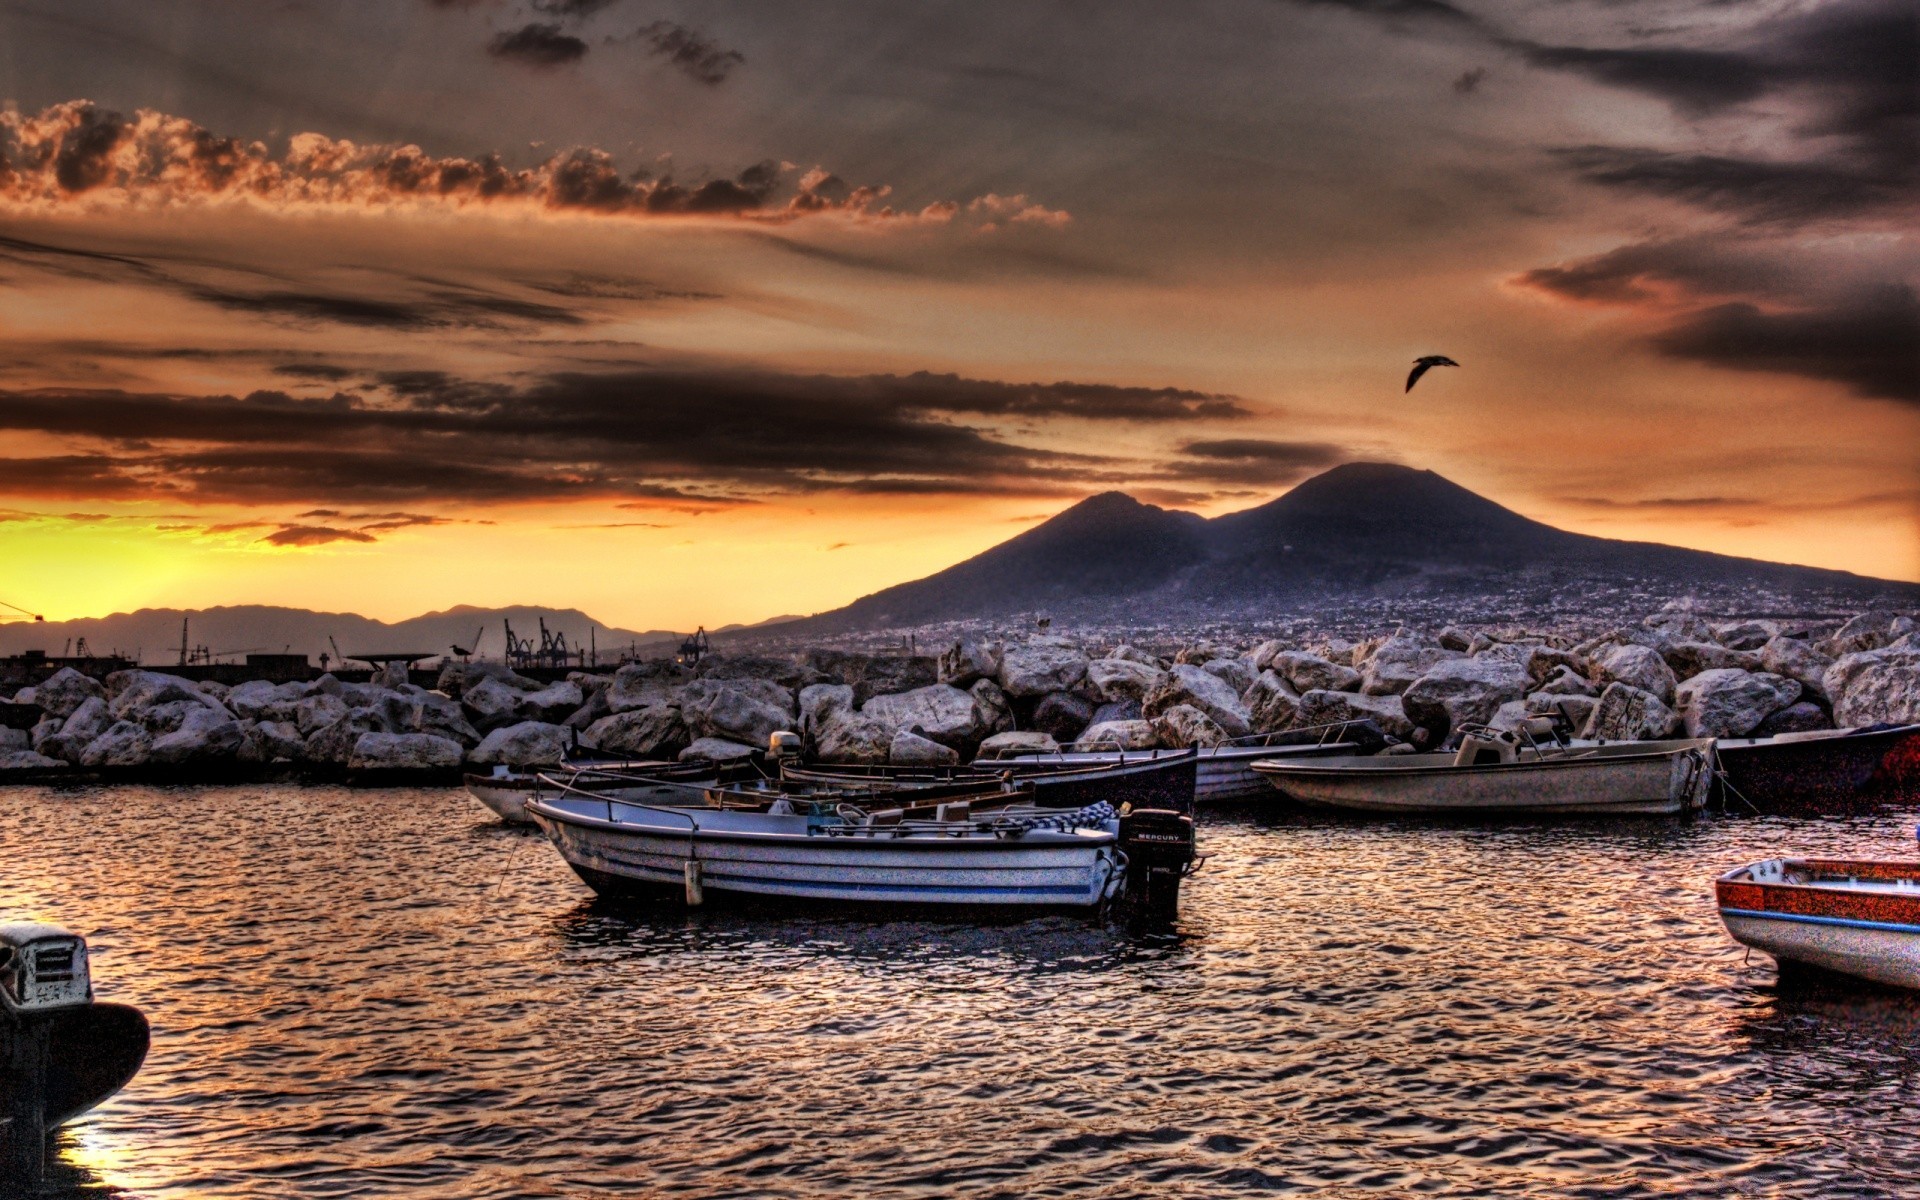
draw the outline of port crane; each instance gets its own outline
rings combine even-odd
[[[29,610],[5,601],[0,601],[0,608],[10,609],[28,618],[33,622],[44,623],[45,619],[43,615],[35,613]]]

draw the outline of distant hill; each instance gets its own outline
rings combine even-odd
[[[217,658],[237,660],[246,653],[301,653],[317,661],[321,653],[333,654],[330,636],[344,653],[420,652],[444,655],[457,645],[497,661],[505,646],[505,623],[510,623],[517,638],[530,638],[537,647],[543,618],[550,633],[566,635],[569,646],[597,645],[604,659],[652,642],[656,655],[677,644],[683,634],[664,630],[634,631],[605,626],[578,610],[531,607],[485,608],[462,606],[388,623],[350,613],[328,613],[285,607],[246,605],[193,610],[153,609],[61,622],[0,624],[0,654],[9,655],[36,648],[57,656],[82,637],[96,655],[117,650],[155,664],[178,661],[184,617],[190,646],[206,646]]]
[[[1241,618],[1283,609],[1302,610],[1356,597],[1404,597],[1435,601],[1524,596],[1534,607],[1572,606],[1624,589],[1665,598],[1701,590],[1754,589],[1767,592],[1920,603],[1920,585],[1870,579],[1848,573],[1570,533],[1523,516],[1430,472],[1383,463],[1350,463],[1316,476],[1268,504],[1212,519],[1153,507],[1116,492],[1090,497],[1031,530],[942,572],[869,595],[841,609],[781,626],[783,635],[822,634],[1044,612],[1081,620],[1169,621]]]

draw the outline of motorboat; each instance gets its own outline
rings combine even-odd
[[[637,803],[574,789],[532,797],[526,811],[581,879],[601,895],[650,894],[681,898],[690,907],[720,900],[753,900],[785,906],[828,904],[958,912],[983,910],[1100,912],[1127,890],[1131,874],[1136,889],[1147,892],[1152,869],[1171,865],[1158,819],[1135,826],[1104,802],[1073,810],[1036,806],[1032,782],[992,782],[933,799],[908,790],[890,793],[824,788],[810,794],[782,794],[763,807],[746,807],[739,796],[759,789],[705,789],[681,784],[682,802]],[[1190,818],[1165,813],[1187,822],[1185,858],[1174,865],[1173,897],[1191,859]]]
[[[1356,755],[1363,749],[1358,743],[1345,741],[1303,742],[1284,744],[1269,742],[1265,735],[1255,735],[1258,741],[1247,739],[1192,751],[1195,760],[1194,805],[1224,803],[1271,797],[1274,792],[1265,779],[1251,769],[1254,762],[1279,759],[1293,760]],[[1023,770],[1053,767],[1072,769],[1099,766],[1116,766],[1184,754],[1188,751],[1099,749],[1076,744],[1057,752],[1013,755],[974,763],[975,769],[989,769],[1012,763]]]
[[[1745,805],[1761,811],[1809,811],[1858,805],[1892,782],[1901,756],[1920,762],[1920,723],[1778,734],[1771,737],[1717,739],[1716,746],[1727,802],[1735,808]]]
[[[828,765],[802,766],[790,761],[782,763],[782,780],[799,784],[902,789],[1008,779],[1032,783],[1034,804],[1051,808],[1080,808],[1103,802],[1115,806],[1193,813],[1199,759],[1194,750],[1140,751],[1080,764],[1065,763],[1054,758],[981,760],[952,766]]]
[[[1774,957],[1783,971],[1795,966],[1810,967],[1896,987],[1920,990],[1920,861],[1774,858],[1742,866],[1717,878],[1716,897],[1721,917],[1730,935],[1744,945]]]
[[[1467,730],[1457,751],[1321,758],[1304,761],[1266,760],[1250,767],[1291,799],[1311,805],[1375,813],[1457,815],[1532,815],[1674,814],[1703,807],[1713,778],[1711,738],[1598,744],[1537,742],[1524,730],[1518,732],[1477,727]]]

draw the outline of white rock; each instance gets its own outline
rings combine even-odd
[[[602,752],[637,758],[671,759],[690,744],[693,739],[677,707],[662,705],[628,710],[610,715],[593,722],[582,734],[582,741]]]
[[[1014,729],[1015,721],[1011,703],[994,679],[986,678],[977,681],[968,689],[980,712],[984,725],[989,735]]]
[[[1256,675],[1247,662],[1239,658],[1220,657],[1210,660],[1202,665],[1202,669],[1226,682],[1237,694],[1245,692],[1252,684]]]
[[[839,765],[876,765],[887,763],[895,730],[889,725],[854,712],[834,709],[813,729],[814,756],[823,763]]]
[[[63,667],[36,687],[30,703],[35,703],[51,716],[63,718],[68,717],[89,699],[106,697],[106,690],[100,683],[70,667]]]
[[[1321,656],[1303,651],[1284,651],[1273,656],[1269,666],[1296,692],[1301,693],[1312,690],[1359,691],[1362,683],[1362,674],[1351,667],[1333,662]]]
[[[799,732],[811,738],[825,723],[839,715],[854,713],[854,687],[843,684],[813,684],[802,688],[798,694]]]
[[[1175,664],[1161,685],[1143,703],[1143,714],[1148,719],[1157,718],[1173,707],[1185,705],[1201,711],[1230,738],[1241,737],[1251,732],[1250,716],[1234,689],[1223,680],[1201,668],[1190,664]]]
[[[1190,704],[1174,704],[1157,712],[1150,722],[1158,744],[1170,748],[1203,748],[1221,745],[1228,740],[1229,733],[1205,712]],[[1191,664],[1176,664],[1175,670],[1189,668]]]
[[[1318,689],[1313,689],[1301,694],[1298,727],[1312,728],[1341,723],[1371,720],[1388,736],[1403,739],[1410,738],[1415,727],[1407,716],[1400,694],[1371,695]]]
[[[991,736],[982,743],[977,757],[982,761],[1028,754],[1051,754],[1060,751],[1057,742],[1049,735],[1035,731],[1008,731]]]
[[[629,664],[616,672],[606,694],[608,706],[615,713],[645,707],[675,703],[675,682],[661,674],[661,669],[649,664]]]
[[[281,698],[275,685],[265,680],[252,680],[241,683],[229,691],[224,702],[235,715],[244,718],[257,720],[267,715],[268,709],[276,705]]]
[[[1801,684],[1804,692],[1823,702],[1832,702],[1824,687],[1825,676],[1833,661],[1803,640],[1776,636],[1766,643],[1760,650],[1761,665],[1766,671],[1795,680]]]
[[[1633,644],[1613,647],[1595,658],[1594,663],[1597,683],[1624,683],[1657,697],[1664,705],[1672,702],[1678,681],[1674,672],[1659,653],[1649,647]]]
[[[523,719],[555,723],[561,722],[584,703],[585,697],[579,684],[569,681],[561,681],[523,695],[517,711]]]
[[[1402,693],[1439,663],[1465,657],[1458,653],[1405,636],[1396,636],[1381,644],[1367,661],[1362,673],[1361,690],[1366,695],[1389,695]]]
[[[695,739],[717,738],[765,749],[773,732],[793,729],[796,722],[792,694],[779,684],[760,679],[699,679],[685,686],[679,694],[682,716]]]
[[[1040,696],[1050,692],[1075,690],[1085,682],[1089,660],[1086,654],[1073,644],[1059,639],[1036,639],[1028,643],[1004,647],[998,683],[1009,696]]]
[[[679,756],[680,761],[686,762],[704,760],[723,762],[750,757],[754,752],[754,748],[727,739],[711,737],[702,737],[694,741]]]
[[[1602,692],[1588,721],[1581,731],[1582,738],[1625,741],[1667,738],[1676,732],[1680,723],[1680,717],[1654,694],[1625,683],[1613,682]]]
[[[234,755],[238,761],[254,763],[270,763],[278,761],[298,761],[305,756],[305,742],[295,724],[285,721],[260,720],[245,728],[245,739]]]
[[[965,688],[980,679],[998,676],[1001,663],[1001,646],[996,643],[962,641],[954,644],[940,655],[938,665],[938,682]]]
[[[0,750],[0,772],[26,770],[44,770],[69,767],[65,761],[22,749]]]
[[[121,719],[89,743],[81,754],[80,765],[91,768],[137,766],[147,763],[152,743],[152,737],[143,726]]]
[[[1524,700],[1529,682],[1525,669],[1511,658],[1487,655],[1475,658],[1440,661],[1405,690],[1403,697],[1404,708],[1410,720],[1433,731],[1436,741],[1467,724],[1488,722],[1503,704]]]
[[[522,701],[529,694],[496,677],[486,677],[466,687],[459,698],[462,708],[474,727],[483,733],[523,722]]]
[[[1144,702],[1146,696],[1162,684],[1166,676],[1158,667],[1133,660],[1108,657],[1090,661],[1086,670],[1087,686],[1102,703],[1132,700]]]
[[[1883,723],[1898,724],[1920,722],[1920,651],[1889,648],[1845,655],[1831,666],[1824,677],[1824,688],[1832,700],[1835,724],[1843,729]]]
[[[1077,744],[1080,748],[1109,750],[1113,749],[1128,750],[1152,749],[1158,747],[1158,735],[1153,722],[1142,719],[1100,721],[1088,727],[1082,734]]]
[[[335,723],[348,712],[349,706],[337,696],[326,693],[320,693],[302,699],[294,705],[294,723],[305,738]]]
[[[1738,737],[1747,735],[1774,712],[1797,701],[1801,690],[1799,683],[1771,673],[1756,673],[1734,668],[1716,668],[1700,672],[1678,685],[1675,706],[1690,737]]]
[[[496,729],[486,735],[469,756],[472,762],[483,765],[501,763],[516,766],[558,764],[571,742],[571,731],[560,725],[537,722],[522,722],[517,724]]]
[[[889,761],[892,765],[909,766],[935,766],[957,764],[960,758],[959,754],[952,748],[902,729],[890,742]]]
[[[355,742],[347,766],[353,771],[450,769],[460,766],[464,751],[458,742],[429,734],[368,732],[361,735]]]
[[[960,752],[971,752],[988,733],[987,723],[972,694],[947,684],[935,684],[903,693],[873,696],[861,710],[863,715],[897,730],[918,730],[921,735]]]
[[[175,731],[154,738],[149,753],[149,760],[154,763],[169,764],[225,760],[233,758],[245,739],[245,730],[231,716],[201,708],[186,717]]]
[[[1762,658],[1758,653],[1733,650],[1712,642],[1676,642],[1663,647],[1661,653],[1678,678],[1684,680],[1709,670],[1730,668],[1751,671],[1759,670]]]
[[[1251,728],[1256,732],[1269,733],[1291,728],[1299,718],[1300,695],[1284,681],[1276,670],[1269,669],[1262,672],[1242,695],[1241,700],[1248,711]]]
[[[107,680],[107,690],[110,701],[109,707],[115,717],[139,720],[138,714],[143,710],[174,702],[189,702],[205,706],[230,716],[224,705],[200,691],[189,682],[178,677],[144,670],[129,670],[112,673]]]

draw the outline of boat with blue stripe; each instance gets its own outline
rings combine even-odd
[[[1749,864],[1718,877],[1715,895],[1722,920],[1736,941],[1773,956],[1784,972],[1799,968],[1812,968],[1903,988],[1920,989],[1920,861],[1775,858]]]

